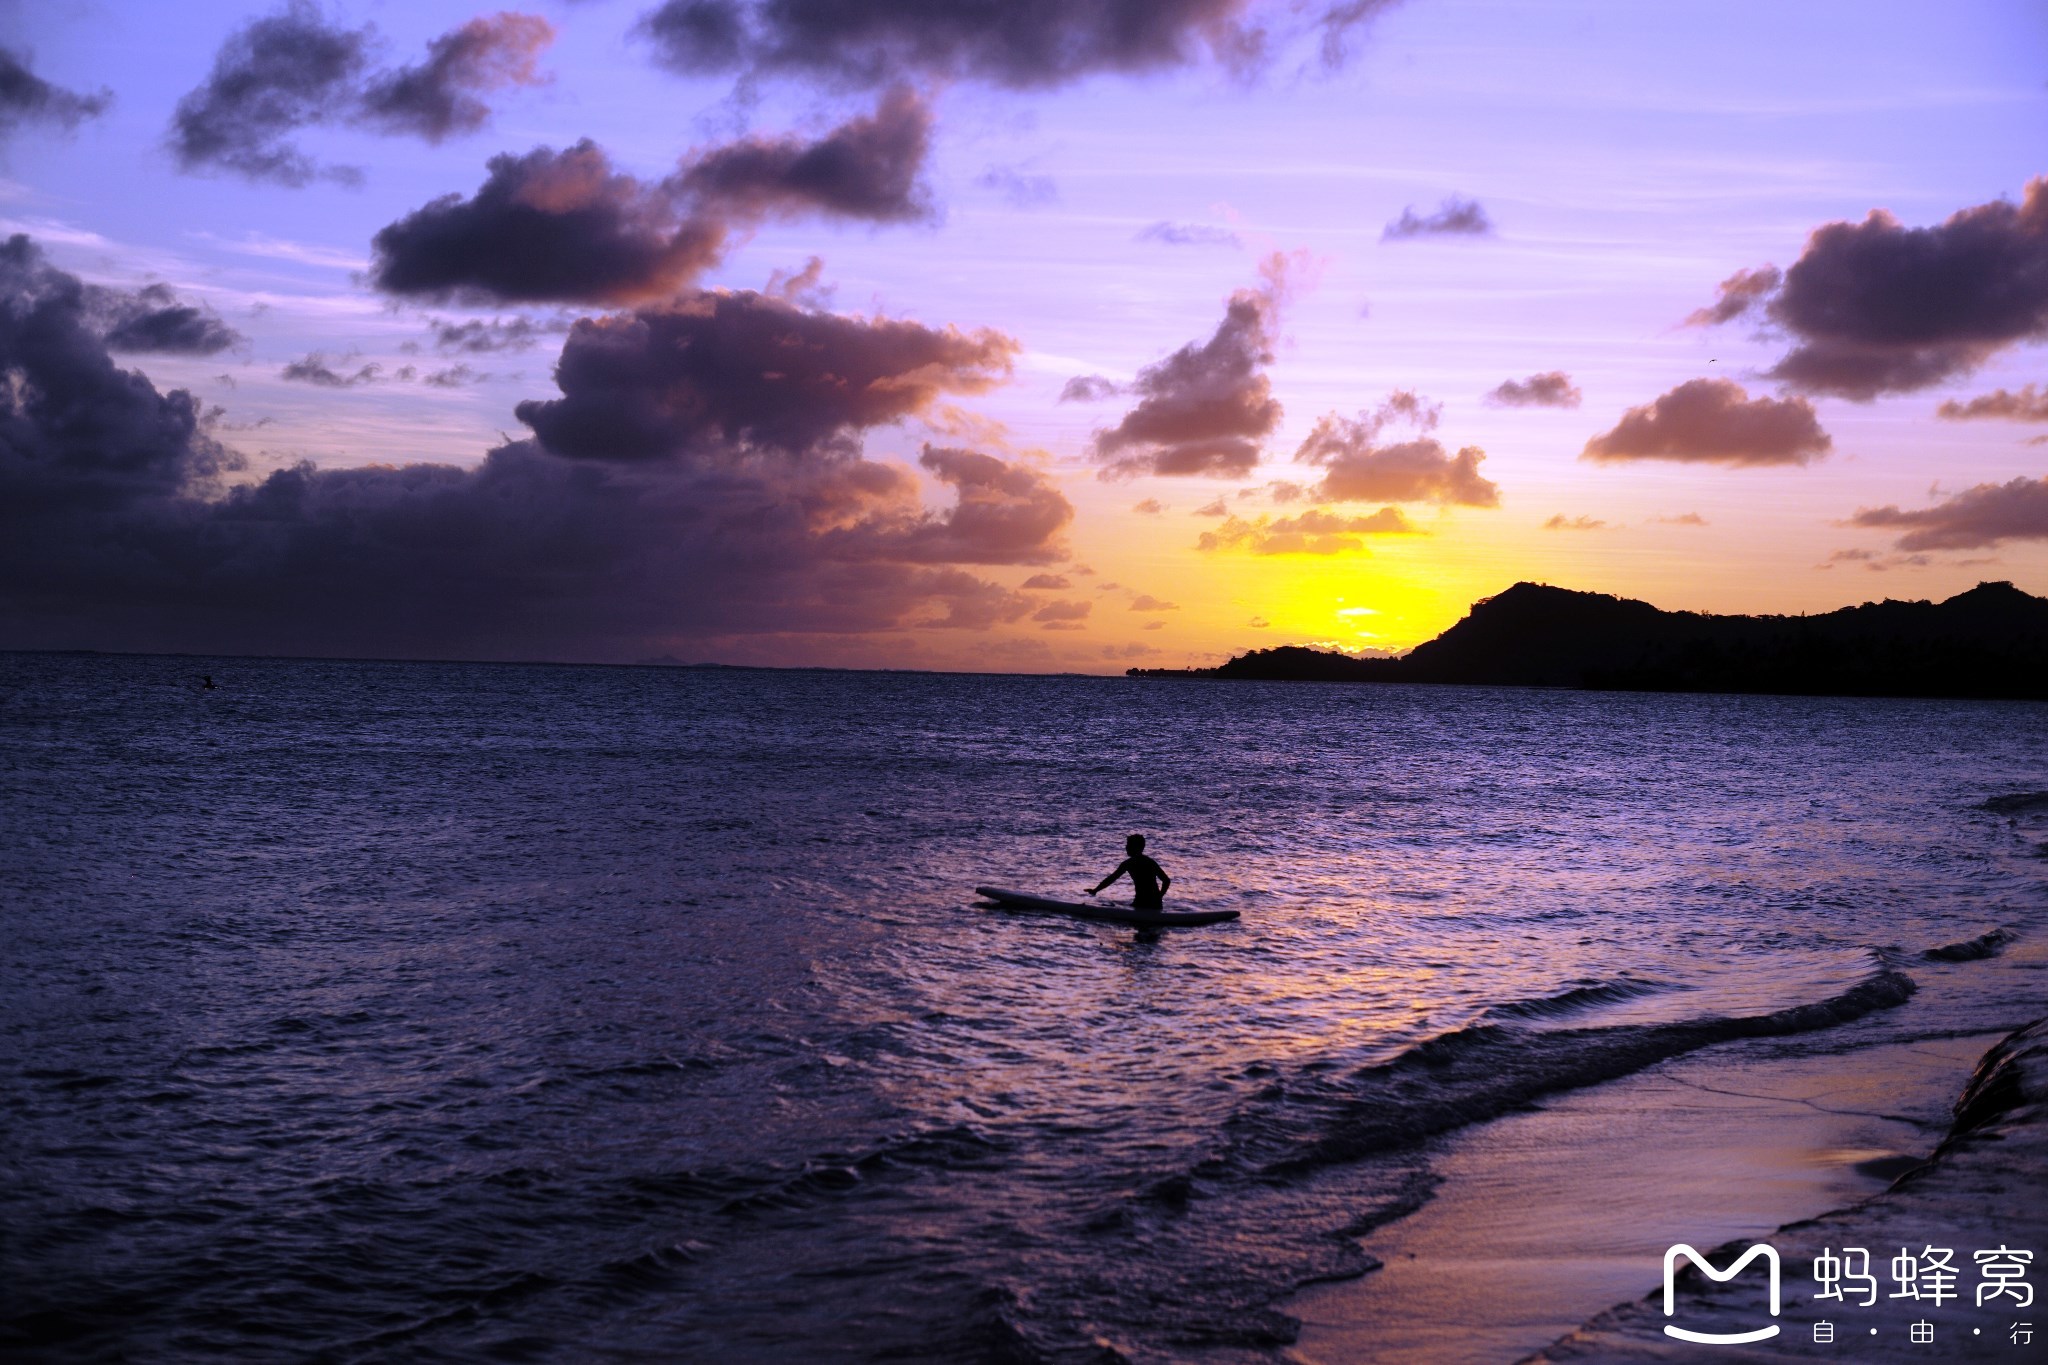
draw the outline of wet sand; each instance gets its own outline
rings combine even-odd
[[[1861,1339],[1842,1349],[1811,1345],[1812,1254],[1822,1245],[1948,1244],[1968,1267],[1970,1250],[1999,1243],[2044,1250],[2042,1189],[2048,1187],[2040,1123],[2022,1124],[2037,1145],[1963,1140],[1891,1193],[1892,1181],[1933,1154],[1950,1134],[1954,1106],[1973,1068],[2003,1034],[1980,1034],[1789,1058],[1768,1044],[1744,1044],[1681,1058],[1629,1078],[1567,1095],[1452,1138],[1431,1164],[1445,1179],[1435,1198],[1412,1217],[1380,1229],[1362,1243],[1384,1266],[1361,1280],[1309,1289],[1283,1306],[1304,1323],[1291,1357],[1308,1365],[1500,1365],[1536,1354],[1547,1360],[1664,1360],[1678,1344],[1662,1336],[1661,1267],[1666,1247],[1770,1239],[1784,1257],[1784,1331],[1757,1358],[1782,1358],[1797,1339],[1828,1358],[1870,1360],[1909,1354],[1903,1310],[1850,1308],[1835,1315],[1838,1333],[1853,1325]],[[1990,1317],[1949,1305],[1943,1323],[1991,1330]],[[1781,1224],[1830,1212],[1824,1223],[1780,1232]],[[1717,1359],[1738,1359],[1739,1348],[1716,1347]]]

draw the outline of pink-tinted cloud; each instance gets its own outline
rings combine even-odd
[[[1989,419],[2028,422],[2048,421],[2048,393],[2029,383],[2016,393],[2003,388],[1965,400],[1945,400],[1937,410],[1937,415],[1944,420],[1974,420]]]
[[[491,111],[479,95],[503,89],[542,83],[537,60],[555,38],[553,26],[539,16],[508,12],[478,17],[431,41],[426,62],[382,75],[371,81],[360,97],[360,119],[385,131],[411,133],[436,144],[453,134],[476,131],[488,121]]]
[[[1582,400],[1582,391],[1572,383],[1569,375],[1560,370],[1531,375],[1523,380],[1505,380],[1485,395],[1485,401],[1491,406],[1522,407],[1578,408]]]
[[[1542,528],[1547,530],[1570,531],[1587,531],[1603,529],[1609,525],[1605,520],[1583,515],[1569,518],[1559,512],[1543,523]]]
[[[2032,479],[2020,477],[2003,484],[1983,483],[1954,495],[1929,508],[1907,511],[1891,506],[1858,510],[1848,524],[1858,527],[1904,531],[1895,544],[1903,551],[1955,550],[1995,546],[2009,541],[2048,540],[2048,478]]]
[[[1588,440],[1581,457],[1603,463],[1648,459],[1751,467],[1806,464],[1830,451],[1833,441],[1820,427],[1811,404],[1804,399],[1749,398],[1744,388],[1729,380],[1699,379],[1685,382],[1648,404],[1628,410],[1614,429]]]
[[[1369,515],[1342,515],[1316,507],[1278,520],[1262,516],[1251,521],[1231,516],[1215,530],[1201,534],[1196,547],[1206,553],[1240,549],[1256,555],[1329,555],[1362,550],[1366,535],[1419,534],[1418,529],[1395,507],[1385,507]]]
[[[1096,433],[1091,452],[1104,464],[1103,477],[1141,475],[1243,477],[1258,464],[1261,441],[1273,431],[1283,413],[1279,401],[1273,398],[1266,368],[1272,362],[1280,304],[1287,287],[1288,259],[1277,255],[1265,262],[1262,286],[1238,291],[1229,301],[1223,321],[1209,341],[1189,344],[1141,372],[1130,388],[1140,399],[1117,426]]]
[[[1783,281],[1782,272],[1773,266],[1767,265],[1756,269],[1738,270],[1718,285],[1716,302],[1691,313],[1686,320],[1686,326],[1711,326],[1725,323],[1758,310]]]

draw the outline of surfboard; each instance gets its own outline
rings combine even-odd
[[[1092,920],[1121,923],[1144,927],[1189,927],[1213,924],[1238,919],[1240,911],[1232,910],[1202,911],[1139,911],[1127,905],[1069,902],[1001,888],[983,886],[974,888],[978,894],[1006,909],[1061,913]]]

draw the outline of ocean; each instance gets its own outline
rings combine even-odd
[[[0,654],[0,1344],[17,1360],[1266,1360],[1293,1339],[1287,1292],[1366,1268],[1355,1237],[1437,1197],[1432,1144],[1551,1095],[1729,1045],[1805,1054],[2014,1028],[2048,1012],[2048,797],[2048,705],[1041,677]],[[979,907],[977,883],[1074,898],[1116,865],[1133,831],[1174,878],[1169,907],[1240,909],[1235,923],[1159,933]]]

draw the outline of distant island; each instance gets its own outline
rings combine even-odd
[[[1398,658],[1361,658],[1296,646],[1251,651],[1210,669],[1129,669],[1132,677],[1511,685],[1613,690],[2048,700],[2048,601],[2003,582],[1987,582],[1940,603],[1883,601],[1810,616],[1739,616],[1665,611],[1640,601],[1523,582],[1474,604],[1467,616],[1443,634]]]

